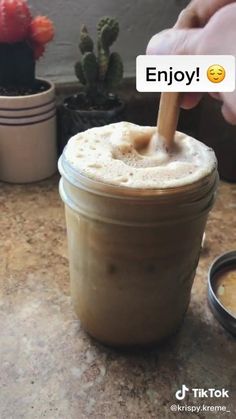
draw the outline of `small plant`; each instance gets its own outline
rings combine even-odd
[[[54,29],[51,20],[44,16],[39,16],[33,17],[28,5],[27,0],[0,0],[0,84],[1,90],[7,91],[13,89],[33,89],[36,83],[35,74],[35,62],[43,55],[45,48],[45,44],[52,40],[54,33]]]
[[[81,60],[75,64],[75,72],[78,79],[84,87],[87,101],[90,106],[94,108],[98,108],[106,104],[111,96],[111,94],[121,81],[123,76],[123,64],[120,55],[116,52],[110,52],[110,48],[117,38],[119,33],[119,25],[116,19],[108,17],[102,17],[97,26],[97,56],[94,52],[94,43],[89,34],[86,26],[82,25],[80,36],[79,49],[82,55]]]

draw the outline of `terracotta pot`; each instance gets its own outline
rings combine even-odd
[[[56,122],[55,91],[54,83],[46,80],[41,80],[48,85],[48,90],[33,95],[8,97],[4,96],[0,96],[0,180],[15,183],[24,183],[38,181],[48,177],[55,173],[57,166]]]

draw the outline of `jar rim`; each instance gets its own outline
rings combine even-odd
[[[218,170],[216,165],[211,172],[202,178],[192,183],[190,182],[182,186],[159,188],[135,188],[122,185],[114,185],[110,183],[106,183],[99,180],[95,180],[85,175],[70,165],[66,159],[63,150],[63,152],[58,161],[58,169],[61,176],[74,186],[92,193],[103,196],[108,196],[116,198],[129,199],[154,199],[158,196],[174,195],[187,196],[189,191],[190,195],[200,188],[206,186]]]

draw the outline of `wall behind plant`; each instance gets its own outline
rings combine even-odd
[[[136,56],[145,52],[146,46],[148,41],[152,35],[159,31],[172,26],[180,10],[186,6],[189,0],[28,0],[32,7],[33,13],[48,15],[54,22],[56,30],[55,41],[48,46],[45,57],[41,59],[37,69],[38,75],[48,77],[58,82],[63,82],[75,80],[73,69],[75,60],[78,58],[78,51],[77,47],[80,27],[84,22],[94,37],[96,33],[96,24],[99,18],[105,15],[114,16],[119,20],[120,26],[120,36],[114,48],[123,56],[126,77],[135,75],[135,60]]]

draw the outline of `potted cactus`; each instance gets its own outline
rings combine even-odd
[[[0,0],[0,180],[19,183],[36,181],[52,175],[56,170],[57,151],[56,146],[55,89],[53,83],[47,80],[37,79],[35,75],[35,63],[43,55],[45,44],[53,38],[54,32],[53,24],[47,17],[41,16],[33,17],[26,0]]]
[[[97,28],[97,55],[94,51],[94,43],[89,34],[86,26],[82,25],[80,36],[79,48],[81,55],[81,60],[75,64],[75,73],[81,85],[81,91],[73,96],[68,97],[64,101],[62,111],[62,125],[65,142],[71,136],[94,126],[101,126],[108,123],[117,122],[121,120],[123,116],[124,104],[115,93],[117,87],[121,81],[123,76],[123,64],[120,55],[116,52],[111,52],[110,48],[117,38],[119,33],[119,25],[116,19],[108,17],[102,17],[98,23]]]

